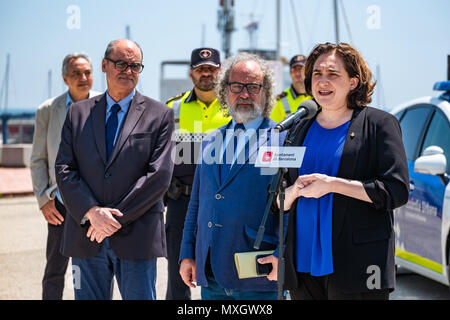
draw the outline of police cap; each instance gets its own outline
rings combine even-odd
[[[220,67],[220,54],[218,50],[211,48],[197,48],[192,51],[191,58],[191,69],[193,69],[201,65],[211,65],[216,67]]]
[[[297,65],[302,65],[303,67],[306,63],[307,58],[303,55],[295,55],[295,56],[291,58],[290,63],[290,68],[291,68]]]

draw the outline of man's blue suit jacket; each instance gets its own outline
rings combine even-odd
[[[230,125],[223,126],[210,134],[202,141],[201,158],[197,163],[192,192],[184,227],[183,238],[180,253],[180,259],[194,259],[196,263],[196,275],[197,285],[204,286],[208,285],[205,273],[205,264],[209,250],[214,277],[221,287],[229,289],[268,291],[276,291],[276,281],[270,281],[265,277],[245,279],[239,279],[234,260],[234,253],[241,252],[255,251],[253,247],[257,232],[263,216],[268,194],[268,187],[274,175],[261,174],[261,168],[254,167],[254,161],[259,147],[272,145],[279,146],[283,144],[285,134],[273,134],[272,129],[277,124],[269,119],[264,119],[259,129],[257,138],[258,143],[249,143],[249,153],[244,164],[234,164],[231,169],[225,181],[220,181],[220,165],[218,160],[222,149],[222,141],[225,137],[225,131]],[[276,249],[278,244],[278,215],[270,214],[266,224],[266,228],[260,250],[267,250]]]

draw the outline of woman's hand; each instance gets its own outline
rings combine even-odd
[[[304,185],[298,178],[293,185],[285,189],[285,190],[284,211],[288,211],[290,208],[293,202],[298,198],[299,194],[299,189],[303,189]],[[277,205],[279,209],[280,207],[280,199],[278,195],[277,200]]]
[[[355,180],[351,180],[329,176],[322,174],[315,173],[313,174],[299,176],[293,185],[285,190],[285,202],[284,209],[285,211],[289,210],[295,200],[300,197],[311,198],[319,198],[329,193],[337,193],[367,202],[372,203],[372,201],[367,194],[362,182]],[[278,208],[280,204],[278,196],[277,200]]]
[[[296,191],[296,198],[302,196],[306,198],[319,198],[331,192],[332,192],[332,184],[336,178],[328,176],[324,174],[316,174],[303,175],[298,177],[294,185],[297,186]]]
[[[331,192],[331,183],[334,178],[323,174],[311,174],[309,175],[305,175],[299,176],[296,180],[294,184],[285,190],[285,196],[284,209],[285,211],[289,210],[295,200],[301,196],[309,198],[319,198],[327,193]],[[277,200],[278,207],[280,207],[279,196]]]
[[[316,174],[312,174],[299,176],[294,186],[297,185],[295,196],[297,198],[301,196],[307,198],[319,198],[329,193],[336,193],[356,199],[371,203],[373,202],[366,193],[363,183],[360,181],[328,176],[324,174]]]

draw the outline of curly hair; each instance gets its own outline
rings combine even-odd
[[[335,53],[341,57],[344,63],[345,68],[350,78],[356,77],[359,81],[357,87],[348,94],[348,108],[352,109],[359,108],[363,108],[372,101],[372,95],[376,82],[372,81],[372,74],[367,63],[356,49],[347,43],[343,43],[333,44],[328,42],[326,43],[317,45],[312,51],[308,57],[305,66],[305,88],[307,93],[312,96],[312,88],[311,88],[313,69],[316,61],[322,54],[326,54],[331,52]]]
[[[263,80],[265,96],[263,110],[263,117],[269,118],[270,114],[275,103],[274,94],[274,82],[273,71],[269,67],[268,63],[263,59],[256,55],[244,52],[241,52],[227,59],[225,63],[224,70],[220,73],[218,82],[216,88],[216,92],[218,100],[223,109],[228,113],[227,106],[228,80],[232,69],[237,63],[245,61],[255,61],[260,65],[265,79]]]

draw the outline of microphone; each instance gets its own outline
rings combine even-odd
[[[276,125],[274,129],[280,132],[290,129],[293,125],[301,119],[309,119],[313,117],[317,113],[318,107],[316,102],[312,100],[305,100],[299,105],[298,110],[294,113],[290,115]]]

